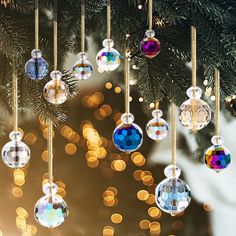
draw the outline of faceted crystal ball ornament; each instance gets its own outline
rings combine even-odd
[[[26,63],[25,68],[25,72],[29,78],[30,78],[33,80],[38,81],[42,79],[47,75],[48,71],[48,64],[42,57],[42,52],[39,50],[34,49],[31,53],[32,58]]]
[[[161,45],[159,40],[158,40],[154,37],[155,35],[155,31],[151,30],[147,30],[146,32],[146,36],[142,41],[140,45],[140,49],[144,56],[146,56],[148,58],[153,58],[159,54],[161,49]]]
[[[175,215],[183,211],[187,208],[190,203],[191,199],[191,192],[188,186],[184,181],[179,178],[181,172],[180,168],[176,166],[170,165],[171,166],[167,166],[165,170],[165,174],[167,178],[165,179],[161,182],[159,184],[156,188],[155,194],[156,202],[160,209],[174,216]]]
[[[154,110],[152,113],[152,114],[154,118],[149,121],[146,127],[146,131],[148,136],[152,139],[156,141],[160,141],[164,139],[165,139],[168,134],[168,129],[169,131],[168,124],[165,120],[161,118],[163,114],[161,110]]]
[[[81,53],[77,56],[79,57],[78,60],[73,67],[73,72],[76,78],[80,79],[81,80],[87,80],[92,74],[93,68],[92,70],[92,65],[87,59],[87,54],[85,53]]]
[[[55,105],[59,105],[65,102],[66,101],[69,94],[69,89],[67,85],[64,81],[61,80],[62,74],[60,71],[52,71],[50,77],[51,75],[52,80],[48,82],[45,86],[43,90],[43,94],[45,98],[48,102],[53,104]]]
[[[223,142],[223,138],[220,136],[213,136],[212,139],[213,146],[209,147],[206,151],[204,156],[205,162],[206,165],[211,169],[217,172],[218,172],[226,168],[227,168],[231,161],[231,157],[230,153],[226,147],[222,146]]]
[[[43,187],[43,189],[45,194],[46,195],[41,198],[38,201],[35,206],[34,210],[35,218],[39,224],[45,227],[50,228],[54,228],[60,226],[65,220],[68,215],[68,210],[66,202],[65,202],[61,196],[57,195],[57,191],[58,187],[54,184],[53,185],[47,184],[48,185]]]
[[[113,40],[105,39],[103,42],[103,44],[104,48],[98,52],[97,57],[96,55],[96,60],[98,67],[99,72],[110,72],[116,70],[119,66],[121,62],[121,56],[119,52],[115,49],[113,48],[114,44]]]
[[[202,90],[198,87],[192,87],[187,90],[187,94],[189,98],[188,100],[183,103],[180,107],[180,111],[179,118],[183,126],[189,129],[193,130],[193,132],[195,132],[207,126],[211,119],[211,110],[208,104],[202,100],[200,99],[202,94]]]
[[[21,141],[22,139],[22,135],[18,130],[17,132],[13,131],[12,131],[9,136],[12,141],[11,141],[6,144],[5,145],[2,150],[2,159],[3,161],[8,167],[13,168],[21,168],[25,166],[29,161],[30,157],[30,150],[28,146],[23,142]]]
[[[126,114],[126,113],[122,115],[121,119],[122,123],[114,130],[113,135],[113,141],[116,147],[120,150],[124,152],[132,152],[136,150],[142,145],[143,139],[143,133],[141,129],[137,124],[133,123],[135,117],[131,114]]]

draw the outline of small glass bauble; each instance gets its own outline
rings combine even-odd
[[[67,85],[64,81],[61,80],[62,74],[60,71],[52,71],[50,77],[51,75],[52,80],[48,82],[45,86],[43,90],[43,94],[46,100],[51,103],[55,105],[59,105],[63,103],[67,100],[69,93],[69,89]]]
[[[79,53],[78,58],[78,60],[73,67],[73,72],[75,76],[75,77],[81,80],[87,80],[92,74],[93,68],[92,70],[92,65],[87,59],[87,54],[85,53]]]
[[[179,118],[183,126],[187,128],[187,129],[191,129],[194,133],[201,129],[207,126],[211,119],[211,110],[208,104],[202,100],[200,99],[202,94],[202,92],[200,88],[196,87],[192,87],[187,90],[187,94],[189,98],[189,99],[184,102],[180,107],[180,111]]]
[[[96,60],[98,67],[99,72],[110,72],[116,70],[119,66],[121,62],[121,56],[119,52],[115,49],[113,48],[114,44],[113,40],[109,39],[105,39],[103,42],[103,44],[104,48],[98,52],[97,57],[96,55]]]
[[[120,150],[124,152],[132,152],[136,150],[142,145],[143,139],[143,134],[142,130],[137,124],[133,123],[135,117],[131,114],[123,114],[121,118],[122,122],[114,131],[113,134],[113,141],[116,147]]]
[[[48,71],[48,64],[42,57],[42,52],[39,50],[34,49],[31,53],[32,58],[26,63],[25,68],[25,72],[30,79],[37,81],[42,79],[47,75]]]
[[[168,124],[165,120],[161,118],[163,113],[162,112],[162,111],[158,109],[153,111],[152,114],[154,118],[149,121],[146,127],[146,130],[148,137],[156,141],[160,141],[166,138],[167,137],[169,128],[168,129]]]
[[[21,168],[25,166],[29,162],[30,158],[30,150],[28,146],[23,142],[21,141],[22,137],[22,134],[18,131],[12,131],[9,136],[12,141],[11,141],[4,145],[4,146],[2,149],[2,159],[3,161],[8,167],[13,168]]]
[[[58,189],[57,185],[53,183],[53,184],[48,183],[43,186],[43,190],[45,194],[45,196],[44,196],[38,200],[35,206],[34,210],[35,218],[39,224],[45,227],[50,228],[54,228],[60,226],[65,220],[69,213],[66,203],[62,197],[56,194]]]
[[[166,179],[165,179],[161,182],[159,184],[156,188],[155,195],[157,205],[159,206],[161,210],[170,214],[174,216],[175,215],[183,211],[187,208],[190,203],[191,199],[191,192],[189,187],[184,181],[177,177],[179,177],[181,173],[181,172],[180,168],[172,165],[167,167],[166,166],[165,173],[167,177]]]
[[[142,41],[140,45],[140,49],[144,56],[146,56],[148,58],[153,58],[159,54],[161,50],[161,46],[160,41],[155,38],[155,31],[151,30],[147,30],[146,32],[146,36]]]
[[[226,148],[222,145],[223,143],[223,138],[220,136],[213,136],[212,139],[213,146],[209,147],[206,151],[204,157],[207,167],[217,172],[219,172],[224,169],[227,168],[231,161],[231,157],[230,153],[227,148]]]

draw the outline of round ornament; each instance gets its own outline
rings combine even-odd
[[[75,76],[75,77],[81,80],[87,80],[92,74],[93,68],[92,70],[92,65],[87,59],[87,54],[85,53],[79,53],[78,58],[78,60],[73,67],[73,72]]]
[[[113,48],[114,44],[114,41],[110,39],[105,39],[103,42],[103,44],[104,48],[98,52],[97,57],[96,55],[96,60],[98,67],[99,72],[110,72],[116,70],[119,66],[121,62],[121,56],[119,52],[115,49]]]
[[[116,128],[113,133],[113,141],[116,147],[120,150],[124,152],[132,152],[136,150],[142,145],[143,139],[143,134],[142,130],[137,124],[133,123],[134,119],[134,117],[131,113],[126,115],[126,113],[121,116],[121,119],[122,123],[117,127]]]
[[[168,124],[165,120],[161,118],[163,114],[161,110],[157,109],[159,110],[155,110],[152,112],[152,116],[155,117],[149,121],[146,127],[146,130],[148,137],[156,141],[160,141],[166,138],[167,137],[169,128],[168,129]]]
[[[56,194],[58,189],[56,185],[54,183],[53,185],[47,184],[48,185],[43,187],[43,188],[45,195],[37,201],[37,202],[34,209],[35,218],[39,224],[45,227],[50,228],[54,228],[60,226],[65,220],[69,213],[66,202],[64,201],[62,197]]]
[[[223,138],[220,136],[213,136],[212,139],[213,146],[209,147],[206,151],[204,157],[207,167],[217,172],[219,172],[224,169],[227,168],[231,161],[231,157],[230,153],[226,147],[222,146],[223,142]]]
[[[187,94],[189,98],[189,99],[184,102],[180,107],[180,111],[179,118],[182,124],[185,128],[193,130],[193,132],[196,132],[201,129],[207,126],[211,119],[211,110],[208,104],[202,100],[200,99],[202,94],[202,90],[198,87],[192,87],[187,90]]]
[[[4,146],[2,149],[2,159],[3,161],[8,167],[13,168],[21,168],[25,166],[29,161],[30,157],[30,150],[28,146],[23,142],[21,141],[22,139],[22,135],[18,130],[17,132],[13,131],[12,131],[9,136],[12,141],[11,141],[4,145]]]
[[[50,75],[52,79],[52,80],[48,82],[45,86],[43,90],[43,94],[45,98],[48,102],[53,104],[55,105],[59,105],[65,102],[66,101],[69,94],[69,89],[67,85],[64,81],[61,80],[62,74],[60,71],[52,71]]]
[[[47,75],[48,71],[48,64],[42,57],[42,52],[39,50],[34,49],[31,53],[32,58],[26,63],[25,68],[25,72],[29,78],[30,78],[33,80],[38,81],[42,79]]]
[[[187,184],[182,180],[179,177],[181,173],[181,170],[178,166],[168,165],[165,170],[165,174],[167,178],[160,182],[156,188],[155,193],[156,202],[162,211],[166,212],[174,216],[175,215],[183,211],[187,208],[190,203],[191,199],[191,192]]]
[[[145,35],[147,36],[142,40],[142,41],[140,45],[140,49],[144,56],[146,56],[148,58],[153,58],[159,54],[161,50],[161,45],[159,40],[155,38],[155,31],[153,30],[147,30]]]

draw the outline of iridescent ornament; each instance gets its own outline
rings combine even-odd
[[[21,168],[25,166],[29,162],[30,156],[30,150],[28,146],[23,142],[21,141],[22,139],[22,134],[18,131],[12,131],[9,136],[9,138],[13,141],[11,141],[4,145],[4,146],[2,149],[2,159],[3,161],[8,167],[13,168]]]
[[[148,136],[152,139],[156,141],[160,141],[166,138],[167,137],[169,128],[168,129],[168,124],[165,120],[161,118],[163,114],[163,112],[162,111],[158,109],[159,110],[155,110],[152,112],[152,116],[155,117],[149,121],[146,127],[146,131]]]
[[[156,202],[162,211],[166,212],[174,216],[175,215],[183,211],[187,208],[190,203],[191,199],[191,192],[188,185],[182,180],[179,177],[181,173],[181,169],[176,166],[170,165],[166,167],[164,172],[167,178],[160,182],[156,188],[155,193]]]
[[[230,153],[226,147],[222,146],[223,142],[223,138],[220,136],[213,136],[211,140],[213,144],[213,146],[209,147],[206,151],[204,156],[205,162],[205,163],[209,168],[214,170],[214,171],[218,172],[226,168],[227,168],[231,161],[231,157]]]
[[[58,188],[56,184],[49,185],[51,184],[45,184],[43,188],[45,195],[37,201],[37,202],[34,209],[35,218],[39,224],[45,227],[50,228],[54,228],[60,226],[65,220],[69,213],[68,210],[66,202],[63,199],[60,195],[57,195]]]
[[[48,71],[48,64],[42,57],[42,52],[39,50],[34,49],[31,53],[32,58],[26,63],[25,68],[25,72],[29,78],[30,78],[33,80],[38,81],[42,79],[47,75]]]
[[[146,56],[148,58],[153,58],[159,54],[161,49],[161,45],[159,40],[155,38],[155,31],[153,30],[147,30],[145,35],[147,36],[142,40],[142,41],[140,45],[140,49],[144,56]]]
[[[87,54],[82,52],[83,53],[79,53],[78,58],[78,60],[73,67],[73,72],[76,78],[80,79],[81,80],[87,80],[92,74],[93,68],[92,70],[92,65],[87,59]]]
[[[193,130],[193,132],[195,132],[207,126],[211,119],[211,110],[208,104],[202,100],[200,99],[202,94],[202,90],[198,87],[192,87],[187,90],[187,94],[189,98],[188,100],[183,103],[180,107],[180,111],[179,118],[183,126],[189,129]]]
[[[117,127],[116,128],[113,133],[113,141],[116,147],[120,150],[124,152],[132,152],[136,150],[142,145],[143,139],[143,134],[142,130],[137,124],[133,123],[134,119],[134,117],[131,113],[126,115],[126,113],[121,116],[121,119],[122,123]]]
[[[62,73],[59,71],[52,71],[50,75],[52,79],[52,80],[48,82],[45,86],[43,90],[43,94],[46,100],[51,103],[55,105],[59,105],[63,103],[67,100],[69,93],[69,89],[67,85],[64,81],[61,80],[62,76]]]
[[[108,72],[116,70],[119,66],[121,62],[121,56],[119,52],[115,49],[113,48],[114,44],[114,41],[110,39],[105,39],[103,42],[103,44],[104,48],[98,52],[97,57],[96,55],[96,60],[98,67],[99,72]]]

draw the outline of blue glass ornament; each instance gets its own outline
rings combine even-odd
[[[186,183],[182,180],[179,177],[181,173],[181,169],[176,166],[170,165],[165,168],[165,174],[167,178],[165,179],[161,182],[159,184],[156,188],[155,194],[156,202],[158,206],[161,210],[170,214],[174,216],[175,215],[183,211],[187,208],[190,203],[191,199],[191,193],[190,189]]]
[[[121,116],[122,125],[121,123],[114,131],[113,134],[113,141],[116,147],[120,150],[124,152],[132,152],[136,150],[142,145],[143,139],[143,134],[142,130],[137,124],[133,123],[135,117],[131,114],[126,114],[126,113]]]
[[[39,50],[34,49],[31,53],[32,57],[26,64],[25,67],[25,72],[29,78],[30,78],[33,80],[38,81],[42,79],[47,75],[48,71],[48,64],[42,57],[42,52]]]
[[[37,222],[41,225],[48,228],[55,228],[61,225],[65,220],[69,213],[66,202],[65,202],[61,196],[57,195],[58,188],[56,184],[54,184],[50,185],[49,183],[43,186],[43,190],[45,194],[45,196],[44,196],[38,200],[35,206],[34,211],[35,215],[34,215]]]

